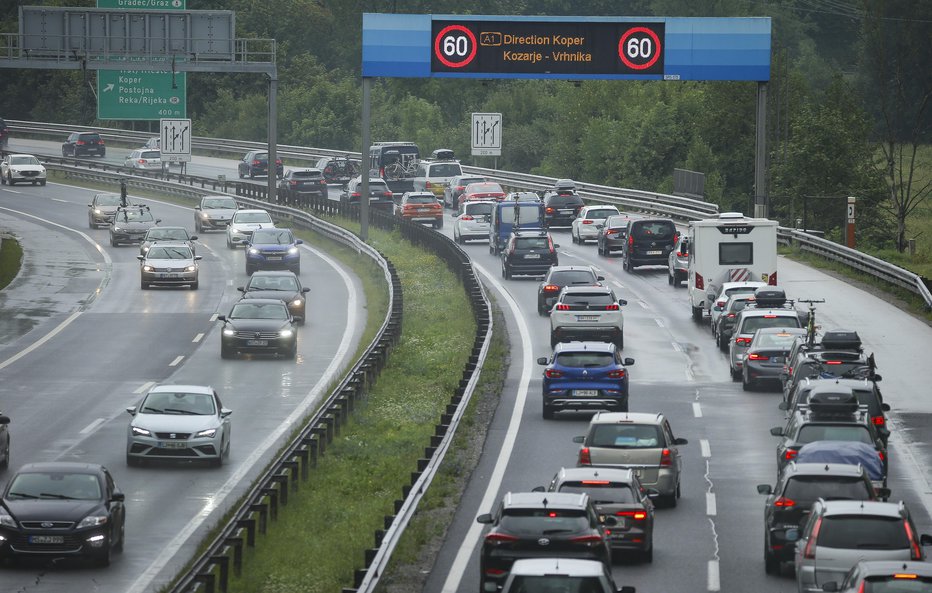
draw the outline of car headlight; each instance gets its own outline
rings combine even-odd
[[[235,336],[236,332],[234,329],[226,328],[224,328],[222,333],[226,336]]]
[[[115,231],[121,231],[122,229],[118,226],[114,226],[113,229]]]
[[[148,246],[144,246],[142,249],[143,252],[146,253],[149,251],[150,247]]]
[[[131,429],[133,436],[150,436],[153,434],[149,430],[136,426],[132,426]]]
[[[284,329],[279,332],[279,336],[284,338],[288,338],[293,336],[294,332],[290,329]]]
[[[193,272],[197,270],[197,267],[194,265],[189,265],[191,266],[187,266],[185,269],[186,272]]]
[[[304,301],[301,299],[296,299],[290,303],[293,306],[297,307],[302,305]]]
[[[297,247],[292,247],[288,249],[288,254],[290,255],[294,255],[298,253],[298,251]]]
[[[11,515],[3,513],[4,514],[0,514],[0,526],[8,527],[13,528],[17,528],[16,522]]]
[[[144,265],[143,267],[143,271],[147,272],[151,272],[153,271],[153,267],[149,265]]]
[[[94,213],[96,214],[100,214],[102,213],[100,209],[94,209]]]
[[[106,524],[108,521],[108,517],[105,515],[90,515],[81,520],[81,522],[77,525],[76,529],[81,529],[81,528],[98,526]]]
[[[216,427],[211,429],[203,430],[195,433],[194,438],[213,438],[217,432]]]
[[[209,214],[205,212],[201,212],[200,214],[201,218],[205,219],[209,218]]]
[[[250,254],[255,255],[259,254],[259,249],[255,248],[250,248],[249,251]]]

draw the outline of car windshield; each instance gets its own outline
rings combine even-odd
[[[537,223],[540,219],[541,209],[539,205],[516,204],[518,212],[518,219],[519,223]],[[513,224],[515,221],[515,205],[505,205],[499,209],[501,223]]]
[[[854,441],[868,444],[873,446],[874,442],[869,430],[866,426],[854,424],[850,425],[840,424],[809,424],[800,428],[798,435],[796,439],[796,443],[801,445],[817,441]]]
[[[435,196],[429,195],[415,195],[407,197],[407,203],[412,204],[436,204],[437,200]]]
[[[251,279],[248,285],[248,290],[264,290],[291,291],[293,292],[298,290],[297,282],[294,277],[286,276],[258,276],[254,275]]]
[[[535,576],[515,575],[508,592],[521,593],[603,593],[607,590],[603,585],[599,577],[592,576],[554,575],[549,574],[545,575]]]
[[[486,216],[491,214],[494,205],[490,203],[466,203],[465,208],[465,214],[473,216]]]
[[[504,193],[504,191],[498,183],[490,182],[481,182],[477,183],[470,183],[465,190],[468,193]]]
[[[675,227],[672,221],[653,221],[651,222],[645,222],[637,223],[632,226],[632,234],[635,238],[648,239],[672,239],[675,232]]]
[[[800,327],[799,320],[796,315],[766,316],[752,316],[745,318],[740,334],[753,334],[757,329],[772,327],[783,327],[796,328]]]
[[[191,415],[212,415],[217,413],[213,396],[209,394],[199,393],[171,392],[155,392],[149,393],[140,405],[138,412],[142,414],[168,414]]]
[[[234,216],[234,222],[239,223],[271,223],[271,219],[269,214],[265,212],[247,212],[245,213],[239,213]]]
[[[599,210],[589,210],[587,214],[587,219],[603,220],[612,215],[617,214],[617,211],[614,209],[601,209]]]
[[[33,156],[10,156],[10,165],[38,165],[40,164],[37,158]]]
[[[519,237],[515,239],[515,249],[549,249],[549,243],[547,237]]]
[[[589,495],[591,501],[593,505],[606,504],[629,503],[638,502],[630,485],[622,483],[616,483],[595,479],[593,480],[577,482],[566,482],[561,485],[559,489],[560,492],[574,493],[585,493]]]
[[[798,476],[789,480],[783,493],[783,497],[794,501],[814,501],[822,497],[828,500],[836,499],[849,500],[871,500],[871,493],[863,478],[835,476]]]
[[[589,440],[589,446],[596,447],[621,448],[625,449],[656,448],[661,446],[662,438],[659,426],[651,424],[599,424],[595,426]]]
[[[154,218],[150,211],[142,209],[138,210],[126,210],[118,211],[117,218],[120,220],[128,222],[144,222],[153,221]]]
[[[386,184],[380,181],[376,182],[370,181],[369,185],[370,193],[375,193],[377,192],[384,193],[388,192],[388,188]],[[361,189],[361,182],[358,187]]]
[[[561,300],[561,303],[568,305],[593,306],[606,306],[616,303],[611,294],[603,292],[587,292],[575,293],[566,293]]]
[[[450,177],[461,174],[462,172],[459,164],[455,163],[449,163],[445,164],[437,164],[430,166],[428,176],[431,177]]]
[[[898,517],[869,516],[859,515],[830,515],[824,517],[817,538],[817,547],[823,547],[845,549],[870,550],[895,550],[908,549],[910,544],[902,518]]]
[[[280,303],[258,304],[257,303],[236,303],[232,309],[230,318],[249,319],[284,320],[288,317],[287,310],[284,305]]]
[[[579,351],[581,352],[561,352],[556,355],[555,360],[555,364],[565,367],[576,368],[597,368],[612,365],[615,363],[614,355],[610,352]]]
[[[764,348],[788,351],[793,341],[798,334],[783,332],[777,333],[763,333],[757,334],[751,345],[752,348]]]
[[[234,199],[230,198],[211,198],[203,200],[202,207],[204,209],[236,209],[237,205]]]
[[[917,575],[913,576],[911,572],[908,577],[901,574],[894,574],[879,576],[869,576],[865,578],[863,593],[929,593],[932,589],[932,576],[921,576]]]
[[[252,158],[253,160],[266,161],[268,160],[268,155],[267,151],[262,153],[254,153],[253,157]]]
[[[150,248],[147,254],[147,258],[151,260],[166,259],[185,260],[189,260],[193,257],[190,249],[186,246],[155,246]]]
[[[101,496],[101,489],[98,477],[94,474],[61,472],[36,472],[20,473],[14,477],[9,487],[6,497],[11,500],[24,499],[100,500]]]
[[[521,536],[544,535],[581,532],[589,529],[589,520],[584,510],[554,509],[542,508],[538,509],[507,509],[499,521],[499,528],[511,534]]]
[[[595,276],[591,271],[585,270],[568,270],[564,271],[554,271],[550,276],[548,283],[560,286],[577,285],[594,284],[598,281]]]
[[[96,206],[118,206],[120,203],[120,198],[119,194],[99,194],[95,196]]]
[[[286,229],[261,229],[254,232],[251,241],[254,244],[265,244],[286,245],[294,242],[294,238],[290,230]]]
[[[160,159],[160,151],[156,150],[150,150],[148,151],[143,151],[140,158],[145,159]]]
[[[182,228],[173,229],[165,228],[155,228],[149,230],[146,237],[149,241],[158,240],[173,240],[186,241],[189,237],[187,231]]]

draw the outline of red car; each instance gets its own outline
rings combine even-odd
[[[461,210],[464,203],[468,201],[481,200],[491,200],[502,201],[506,194],[501,185],[495,182],[478,182],[468,184],[463,192],[459,197],[459,206]]]

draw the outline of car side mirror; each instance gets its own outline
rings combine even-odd
[[[882,380],[882,376],[880,375],[874,374],[876,375],[873,375],[872,379],[874,382],[878,382]]]
[[[131,406],[126,408],[126,412],[133,416],[135,416],[137,410],[136,406]]]
[[[882,406],[881,407],[882,411],[887,412],[891,410],[890,404],[884,403],[880,405]]]
[[[756,487],[758,494],[766,495],[770,495],[773,493],[773,489],[771,485],[767,484],[761,484]]]
[[[628,357],[630,358],[626,358],[622,361],[625,366],[630,366],[635,364],[635,359]]]
[[[636,588],[632,586],[622,586],[622,587],[618,589],[618,593],[636,593]]]
[[[217,320],[220,321],[226,321],[227,319],[225,315],[218,315]]]
[[[537,359],[537,363],[540,365],[547,365],[548,363],[548,359],[545,357],[540,357]]]
[[[89,207],[93,207],[93,205],[89,203],[89,204],[86,205]]]
[[[627,300],[623,299],[619,299],[618,302],[619,305],[624,306],[628,304]]]
[[[203,258],[203,256],[197,255],[195,255],[193,259],[196,261],[202,260]]]
[[[601,229],[604,228],[604,224],[597,224],[596,227],[597,229]]]
[[[573,442],[579,444],[583,444],[585,441],[585,436],[574,436],[572,439]]]
[[[795,528],[791,528],[786,531],[784,537],[787,542],[796,542],[800,540],[800,533],[799,529]]]
[[[125,500],[125,495],[122,491],[115,490],[112,494],[111,498],[109,499],[113,502],[124,502]]]
[[[673,441],[673,445],[687,445],[689,441],[685,438],[674,438]]]
[[[597,281],[599,281],[600,282],[605,280],[605,277],[600,275],[601,276],[597,276]]]
[[[874,489],[875,495],[879,498],[884,500],[888,499],[891,495],[891,489],[884,487],[876,487]]]
[[[189,240],[194,241],[198,240],[198,236],[197,235],[193,235],[189,237]]]
[[[770,429],[770,431],[771,435],[779,437],[784,436],[784,432],[783,428],[779,427],[774,427]]]
[[[920,537],[920,545],[925,546],[932,546],[932,537],[928,534],[922,534]]]
[[[220,413],[220,417],[223,418],[230,416],[232,414],[232,410],[227,408],[221,408]]]
[[[559,244],[555,244],[553,245],[554,249],[556,249],[560,248],[560,245]]]
[[[193,208],[196,210],[201,210],[201,206],[199,205],[198,205]]]
[[[310,292],[311,289],[307,287],[303,287],[301,292],[303,293],[307,293]]]
[[[829,581],[822,585],[822,591],[829,593],[834,593],[840,590],[837,582],[833,581]]]
[[[11,420],[8,416],[0,415],[0,425],[4,425],[8,424],[12,421]]]
[[[142,261],[146,258],[142,255],[137,255],[136,258],[140,261]]]
[[[479,523],[486,524],[492,524],[493,520],[492,515],[487,513],[478,516],[475,520]]]
[[[542,486],[536,486],[530,491],[535,492],[544,492],[546,491],[544,487]]]
[[[786,411],[789,409],[789,405],[787,401],[783,401],[778,404],[778,409],[783,410],[781,411]]]
[[[236,290],[240,292],[246,292],[246,290],[244,286],[238,286]]]
[[[303,244],[303,240],[299,239],[298,238],[295,242],[296,245]]]

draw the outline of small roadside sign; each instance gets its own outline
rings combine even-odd
[[[170,163],[191,162],[191,119],[160,119],[160,139],[161,161]]]
[[[502,113],[472,113],[471,142],[472,156],[500,156],[502,145]]]

